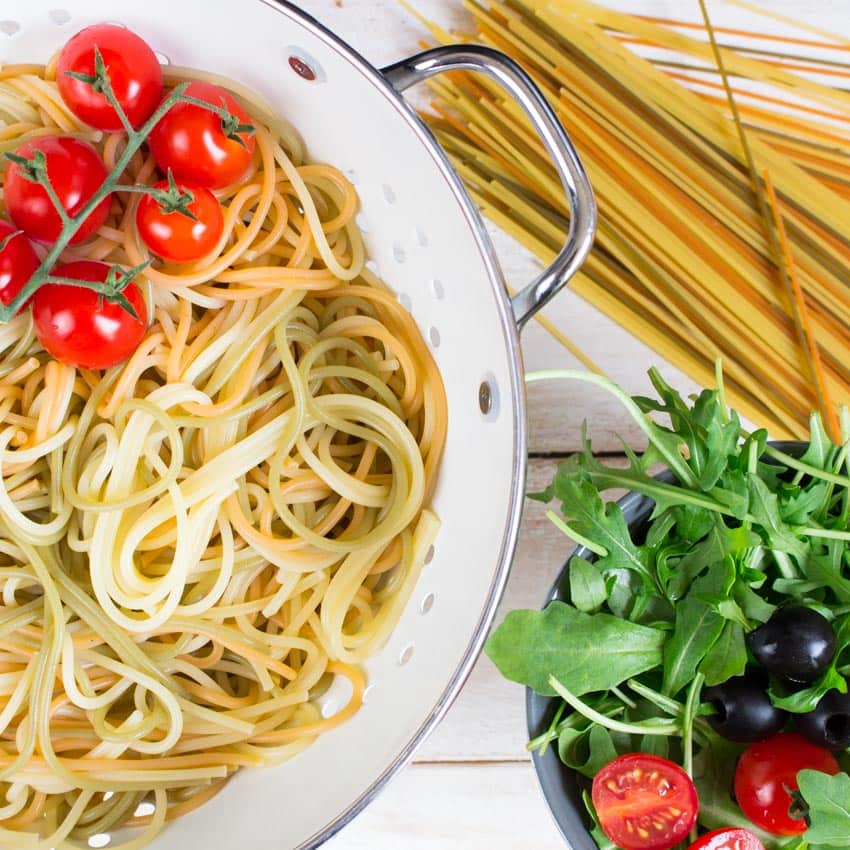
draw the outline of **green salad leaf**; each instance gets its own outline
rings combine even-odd
[[[832,776],[815,770],[803,770],[798,775],[799,789],[807,806],[809,826],[804,836],[809,845],[828,845],[834,847],[850,847],[850,775],[842,773]]]
[[[664,633],[659,630],[638,625],[609,614],[587,614],[564,602],[554,601],[543,610],[520,610],[509,613],[503,622],[487,641],[485,651],[506,678],[523,684],[544,695],[555,695],[555,691],[548,683],[549,676],[554,676],[577,695],[606,690],[629,678],[658,666],[661,662]]]

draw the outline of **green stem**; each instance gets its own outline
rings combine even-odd
[[[699,704],[699,698],[705,679],[704,673],[697,673],[692,682],[688,691],[682,719],[683,765],[686,773],[693,778],[693,731],[696,714]]]
[[[0,305],[0,321],[5,322],[12,318],[46,280],[49,276],[49,270],[53,267],[80,227],[103,200],[116,190],[120,176],[124,173],[133,157],[146,140],[156,125],[175,104],[185,100],[184,92],[189,83],[182,83],[175,87],[142,127],[137,131],[130,127],[126,147],[103,183],[79,212],[73,217],[68,217],[65,212],[62,231],[38,269],[27,284],[7,306]],[[112,93],[110,102],[120,116],[124,112]],[[52,189],[43,184],[50,195]],[[216,107],[208,103],[209,108],[215,111]]]
[[[628,687],[636,693],[651,702],[663,711],[675,717],[680,717],[684,707],[677,701],[666,696],[643,684],[639,681],[635,679],[629,679],[627,682]]]
[[[680,454],[669,451],[667,447],[655,441],[651,425],[647,418],[630,396],[617,384],[598,374],[576,370],[545,370],[526,374],[525,379],[527,383],[553,379],[573,379],[600,386],[619,399],[634,421],[641,429],[670,467],[687,486],[696,489],[698,482],[692,471]]]
[[[548,683],[565,702],[587,719],[613,731],[623,732],[627,734],[672,736],[681,734],[681,724],[663,723],[648,721],[634,723],[628,723],[617,721],[598,712],[569,691],[555,676],[549,676]]]
[[[48,196],[63,224],[63,227],[67,226],[72,220],[65,209],[54,188],[50,182],[49,178],[41,185],[43,185]]]
[[[574,530],[559,516],[553,510],[548,510],[545,515],[563,534],[578,544],[586,548],[601,558],[607,557],[609,553],[605,547],[595,543]]]
[[[828,529],[806,526],[794,526],[793,531],[797,534],[804,534],[813,537],[850,541],[850,532],[836,529]]]
[[[769,445],[765,446],[765,454],[781,462],[788,467],[816,478],[834,483],[845,488],[850,488],[850,477],[839,475],[803,462]]]

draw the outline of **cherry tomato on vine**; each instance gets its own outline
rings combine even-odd
[[[31,160],[38,150],[45,158],[47,177],[62,207],[72,217],[79,213],[101,187],[107,176],[107,170],[96,149],[89,143],[72,137],[46,136],[25,143],[14,153]],[[34,240],[47,243],[57,241],[62,229],[62,220],[45,187],[28,179],[21,165],[11,161],[6,173],[4,195],[7,211],[14,224]],[[71,244],[77,244],[91,237],[104,223],[109,213],[111,196],[107,195],[81,225],[71,240]]]
[[[4,220],[0,220],[0,289],[0,301],[7,306],[28,282],[41,263],[25,234]]]
[[[712,831],[701,836],[689,846],[688,850],[764,850],[764,846],[757,836],[748,830],[741,828],[724,828]]]
[[[667,850],[687,837],[697,820],[698,800],[694,783],[683,769],[667,759],[651,755],[636,753],[621,756],[609,763],[595,775],[592,786],[592,799],[602,830],[612,842],[625,850]]]
[[[249,118],[245,110],[235,97],[224,89],[209,83],[196,81],[189,84],[184,94],[229,111],[231,127],[226,128],[227,120],[207,108],[184,102],[176,103],[156,125],[148,140],[151,151],[163,174],[170,169],[177,180],[191,182],[211,189],[222,188],[238,180],[249,167],[255,145],[253,133],[236,131],[238,126],[249,126]]]
[[[58,360],[79,367],[91,369],[105,369],[118,364],[130,357],[145,335],[147,323],[147,309],[140,288],[132,281],[122,290],[139,317],[134,317],[119,304],[111,302],[94,291],[68,284],[46,284],[38,289],[33,298],[33,318],[35,330],[45,350]],[[93,261],[77,261],[55,268],[52,274],[58,277],[95,282],[105,282],[110,271],[110,265]]]
[[[142,38],[126,28],[111,24],[99,24],[82,29],[66,43],[58,57],[56,79],[60,94],[68,107],[78,118],[94,128],[109,132],[116,132],[125,129],[117,112],[102,93],[96,92],[89,83],[68,75],[68,72],[93,76],[95,72],[95,46],[100,51],[114,94],[133,127],[137,130],[151,116],[161,101],[163,86],[162,68],[152,49]]]
[[[194,218],[189,217],[179,210],[170,210],[153,195],[143,195],[136,211],[136,225],[141,238],[153,253],[169,261],[179,263],[194,262],[204,257],[214,249],[223,231],[224,219],[222,208],[218,200],[209,190],[195,184],[177,183],[177,189],[183,193],[189,193],[194,199],[184,207]],[[169,189],[168,180],[156,183],[154,189],[165,191]]]
[[[805,818],[792,816],[793,799],[789,793],[798,790],[797,774],[803,769],[810,769],[833,775],[840,771],[838,763],[830,751],[814,745],[797,733],[781,733],[765,741],[751,745],[741,756],[735,772],[734,791],[739,807],[753,824],[775,835],[794,835],[804,833],[807,827]]]

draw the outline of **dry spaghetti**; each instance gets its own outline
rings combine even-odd
[[[850,309],[845,278],[850,249],[846,201],[850,184],[850,96],[835,81],[847,79],[848,65],[830,53],[848,46],[831,35],[766,43],[763,35],[721,28],[720,68],[702,22],[663,21],[619,13],[605,5],[575,0],[466,0],[475,23],[475,34],[449,34],[432,24],[431,31],[443,43],[465,38],[497,47],[520,61],[548,96],[571,135],[587,169],[598,200],[600,220],[596,246],[571,287],[702,384],[712,384],[716,358],[722,358],[730,403],[777,437],[799,437],[807,433],[810,410],[820,407],[827,422],[834,421],[834,405],[846,401],[850,388],[846,348]],[[433,84],[438,96],[428,120],[487,215],[548,262],[561,246],[568,216],[560,186],[545,151],[518,106],[489,81],[461,73]],[[776,192],[776,215],[760,212],[758,181],[766,171]],[[793,259],[796,286],[783,285],[785,257]],[[740,35],[762,40],[755,50],[734,44]],[[778,250],[777,221],[783,226],[785,250]],[[750,167],[742,139],[749,144],[754,170]],[[734,101],[724,86],[727,73]]]
[[[228,83],[251,107],[257,147],[249,174],[218,194],[225,207],[225,234],[208,258],[190,267],[156,263],[146,271],[152,325],[131,360],[102,374],[54,362],[39,348],[26,312],[0,327],[0,835],[2,846],[67,848],[124,825],[143,827],[122,846],[140,848],[163,824],[208,800],[238,767],[279,763],[358,710],[365,683],[358,664],[382,645],[407,602],[436,531],[437,519],[427,509],[446,433],[446,405],[439,373],[411,317],[365,266],[365,246],[354,222],[358,199],[351,183],[332,166],[307,163],[297,134],[248,92]],[[0,153],[43,134],[67,133],[93,142],[110,168],[121,154],[122,136],[97,133],[80,124],[60,101],[50,67],[0,67]],[[68,249],[64,257],[136,265],[149,257],[133,226],[137,195],[118,190],[108,220],[90,243]],[[335,675],[351,681],[351,698],[341,712],[323,719],[317,701]],[[153,160],[141,151],[131,162],[123,181],[147,185],[156,179]]]

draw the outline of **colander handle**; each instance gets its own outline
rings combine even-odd
[[[596,206],[591,186],[578,154],[554,111],[531,78],[518,64],[501,52],[481,45],[458,45],[433,48],[382,69],[383,74],[398,92],[402,92],[434,75],[447,71],[466,70],[481,72],[495,80],[515,98],[532,122],[552,158],[569,201],[570,216],[569,229],[565,244],[550,266],[512,298],[512,307],[519,329],[569,281],[583,263],[592,245],[596,227]]]

